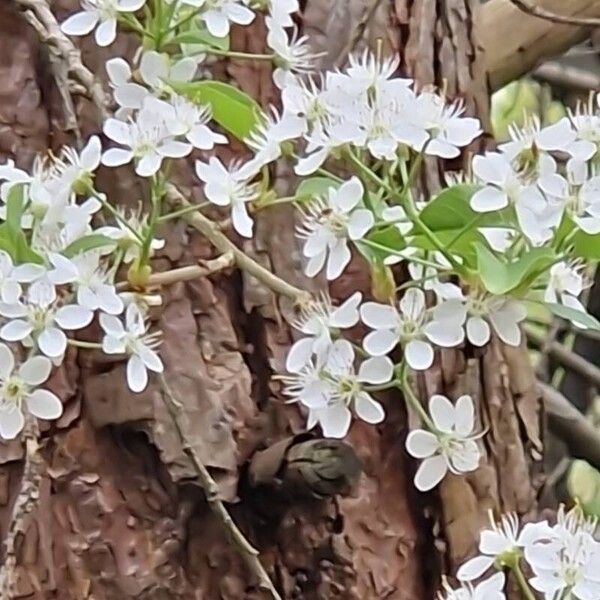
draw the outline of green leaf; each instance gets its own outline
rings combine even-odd
[[[42,258],[31,249],[28,241],[22,228],[21,221],[24,210],[24,206],[25,202],[23,185],[16,185],[11,187],[6,200],[6,221],[0,227],[0,248],[9,253],[14,262],[18,264],[28,262],[39,264],[43,263]]]
[[[600,260],[600,234],[588,234],[582,231],[578,231],[574,236],[572,241],[573,247],[573,252],[574,256],[585,259]]]
[[[575,321],[582,326],[588,328],[586,329],[600,330],[600,321],[591,315],[570,307],[568,307],[562,304],[554,303],[547,303],[546,306],[553,314],[561,318],[571,321]]]
[[[244,140],[255,127],[262,112],[258,104],[248,95],[231,85],[226,83],[215,81],[198,81],[189,83],[170,82],[171,87],[176,91],[196,103],[210,106],[213,120],[240,140]]]
[[[327,191],[330,187],[339,187],[338,183],[332,179],[327,177],[312,177],[301,182],[296,191],[295,198],[300,201],[325,195]]]
[[[485,245],[478,243],[475,247],[477,257],[478,273],[487,290],[494,294],[504,294],[517,288],[522,285],[529,284],[552,264],[555,258],[553,251],[548,248],[534,248],[518,260],[509,264],[502,261]]]
[[[110,245],[114,245],[115,241],[108,237],[101,234],[91,234],[76,240],[66,247],[62,254],[68,258],[72,258],[77,255],[88,251],[93,250]]]
[[[429,201],[420,213],[420,217],[424,224],[430,229],[435,232],[441,230],[459,230],[472,220],[478,214],[470,208],[470,199],[477,190],[479,186],[459,184],[446,189]]]
[[[600,473],[589,464],[582,460],[575,460],[572,464],[567,477],[567,486],[569,493],[573,499],[578,501],[586,514],[591,515],[596,517],[600,517]]]
[[[365,237],[363,241],[357,241],[355,244],[362,255],[371,263],[382,263],[387,256],[397,255],[396,253],[406,248],[406,242],[396,226],[391,225],[381,229],[372,231]]]

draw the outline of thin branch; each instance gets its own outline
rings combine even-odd
[[[558,342],[555,341],[547,345],[545,349],[548,354],[563,366],[576,372],[583,377],[596,386],[600,388],[600,368],[599,368],[574,352],[568,349]],[[544,335],[536,331],[529,327],[525,327],[526,334],[529,341],[534,345],[540,348],[543,347],[546,339]]]
[[[185,221],[205,236],[220,252],[232,254],[238,267],[257,279],[267,287],[276,293],[289,298],[297,304],[307,303],[311,297],[309,293],[281,279],[248,256],[221,232],[219,226],[199,212],[195,212],[182,216]],[[166,198],[174,207],[183,208],[191,205],[176,187],[170,183],[166,185]]]
[[[586,90],[593,90],[600,89],[600,75],[591,71],[569,65],[565,65],[558,62],[546,62],[533,71],[533,76],[536,78],[558,86]]]
[[[151,274],[146,283],[145,287],[150,288],[164,286],[179,282],[190,281],[201,277],[205,277],[228,268],[232,266],[235,262],[232,252],[227,252],[216,258],[211,260],[205,261],[201,264],[182,267],[163,272],[159,272]],[[120,291],[132,288],[128,281],[123,281],[116,284],[116,289]]]
[[[484,50],[485,68],[491,91],[499,89],[508,83],[531,71],[549,59],[561,55],[570,48],[590,37],[590,26],[560,24],[526,14],[509,0],[490,0],[480,4],[475,14],[476,20],[474,32]],[[527,0],[548,12],[559,12],[569,17],[592,19],[600,19],[600,1],[591,0]]]
[[[14,502],[7,534],[4,544],[5,545],[4,562],[0,570],[0,597],[8,599],[13,598],[15,593],[17,560],[17,539],[26,533],[29,519],[38,504],[40,495],[40,487],[45,465],[43,458],[39,453],[39,431],[36,419],[29,416],[25,425],[22,436],[25,443],[24,467],[21,482],[20,490]]]
[[[109,116],[109,99],[100,82],[88,68],[83,65],[80,52],[67,36],[63,33],[46,0],[13,0],[25,18],[37,32],[41,41],[55,52],[56,56],[61,58],[66,65],[68,74],[85,89],[86,93],[98,109],[104,119]]]
[[[163,399],[170,414],[184,452],[191,461],[199,481],[205,493],[206,499],[211,510],[222,526],[248,568],[254,575],[258,581],[261,589],[268,591],[274,600],[282,600],[258,557],[259,553],[250,543],[235,523],[220,499],[217,485],[186,436],[182,420],[183,416],[182,404],[174,395],[168,384],[164,375],[160,373],[159,377]]]
[[[557,390],[544,382],[537,382],[540,390],[548,418],[549,427],[567,446],[573,457],[585,460],[596,469],[600,469],[600,434],[586,418]]]
[[[516,6],[522,11],[530,15],[547,20],[554,23],[581,26],[595,27],[600,26],[600,18],[570,16],[557,14],[547,10],[540,6],[535,4],[529,0],[510,0],[510,2]]]

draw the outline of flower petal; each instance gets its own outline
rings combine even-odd
[[[478,316],[468,318],[466,325],[467,337],[471,344],[480,347],[489,342],[490,336],[490,328],[487,322],[482,318]]]
[[[459,435],[468,436],[473,432],[474,426],[474,404],[470,395],[462,395],[457,399],[454,410],[455,430]]]
[[[6,380],[11,375],[14,368],[15,363],[13,354],[7,345],[0,343],[0,380]]]
[[[329,320],[330,327],[339,328],[347,328],[355,326],[359,319],[359,314],[358,307],[362,299],[362,295],[361,292],[356,292],[351,296],[341,305],[332,311]]]
[[[30,413],[39,418],[48,419],[55,419],[61,416],[63,411],[63,407],[58,397],[53,393],[44,389],[37,389],[30,394],[26,400],[28,409]]]
[[[98,46],[105,47],[113,43],[116,38],[117,23],[116,18],[109,18],[98,25],[95,32],[95,40]]]
[[[379,329],[371,332],[363,339],[363,349],[371,356],[384,356],[393,350],[398,343],[399,339],[398,335],[394,331],[390,330]]]
[[[13,320],[5,324],[0,330],[0,337],[7,341],[19,341],[25,339],[32,331],[32,327],[28,322],[18,319],[17,320]]]
[[[59,308],[55,316],[55,320],[62,329],[71,330],[75,330],[83,328],[90,324],[93,318],[93,313],[89,308],[75,304],[72,304]]]
[[[67,341],[66,337],[63,331],[55,327],[48,327],[42,331],[37,340],[40,350],[47,356],[51,358],[57,358],[63,355],[66,349]]]
[[[482,213],[494,211],[502,209],[508,206],[508,197],[506,193],[494,187],[485,187],[473,195],[470,201],[470,205],[473,211]]]
[[[319,410],[318,418],[325,437],[338,438],[343,438],[348,432],[351,422],[351,411],[343,404],[339,403]]]
[[[141,358],[136,355],[132,355],[129,359],[127,365],[127,380],[130,390],[137,393],[141,392],[146,388],[148,381],[148,376],[146,368]]]
[[[329,281],[335,280],[340,276],[351,259],[351,253],[349,248],[345,239],[339,239],[334,247],[330,249],[327,264],[326,276]]]
[[[361,363],[358,373],[358,381],[377,385],[389,382],[392,377],[394,369],[394,363],[386,356],[379,356],[377,357],[369,358]]]
[[[425,370],[432,366],[434,356],[434,352],[432,346],[428,343],[421,340],[412,340],[404,347],[404,355],[408,364],[412,369],[419,370]]]
[[[398,315],[396,310],[393,306],[372,302],[365,302],[360,309],[360,315],[363,323],[374,329],[387,329],[392,327],[397,320]]]
[[[358,417],[369,424],[376,424],[382,422],[385,417],[385,412],[380,403],[376,401],[367,393],[363,392],[356,395],[354,403],[354,409]]]
[[[405,444],[406,449],[410,455],[416,458],[426,458],[434,455],[439,450],[439,442],[437,436],[430,432],[422,429],[415,430],[412,430],[407,436]]]
[[[95,11],[81,11],[74,14],[67,18],[61,25],[61,31],[67,35],[80,36],[90,33],[98,21],[98,13]]]
[[[50,374],[52,367],[51,361],[47,358],[43,356],[34,356],[23,363],[19,368],[19,375],[25,383],[31,386],[38,386],[47,380]]]
[[[437,455],[426,459],[422,462],[415,476],[414,482],[417,489],[424,492],[433,489],[444,477],[448,470],[446,462],[443,456]]]
[[[6,410],[0,411],[0,437],[7,440],[15,439],[23,428],[24,424],[24,417],[20,409],[15,406],[13,410]]]
[[[415,320],[419,317],[425,308],[425,296],[423,290],[413,287],[407,290],[399,303],[400,309],[405,316]]]
[[[440,394],[433,394],[429,401],[429,412],[436,427],[447,434],[453,432],[455,425],[455,408],[451,401],[446,397]]]
[[[495,560],[495,556],[479,556],[473,558],[462,565],[457,572],[457,578],[461,581],[473,581],[483,575],[487,570],[491,568]]]
[[[439,346],[446,347],[453,347],[461,344],[464,340],[464,332],[463,328],[460,324],[448,321],[436,320],[426,324],[423,330],[428,339]]]

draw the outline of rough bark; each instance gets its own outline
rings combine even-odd
[[[540,452],[537,394],[523,349],[508,350],[495,344],[482,353],[445,352],[420,385],[422,392],[472,393],[481,405],[480,426],[488,430],[483,468],[465,479],[448,478],[437,493],[418,498],[411,484],[413,465],[402,448],[408,425],[400,396],[384,398],[388,417],[381,427],[354,424],[345,448],[316,448],[301,433],[305,422],[297,406],[285,405],[271,373],[280,368],[293,335],[286,323],[292,308],[288,300],[275,297],[251,277],[235,272],[175,284],[166,289],[164,309],[155,316],[164,334],[162,353],[169,383],[184,403],[187,432],[197,454],[211,472],[236,521],[261,552],[261,559],[284,598],[357,600],[361,598],[420,600],[431,597],[440,574],[473,552],[476,536],[489,508],[527,514],[536,506],[531,462]],[[42,432],[42,455],[48,466],[42,480],[40,507],[17,542],[18,598],[239,600],[263,597],[212,516],[155,384],[134,397],[127,391],[122,366],[96,356],[73,352],[51,381],[66,406],[63,418]],[[466,98],[468,109],[487,121],[488,101],[479,45],[473,37],[473,0],[396,0],[394,7],[383,1],[367,24],[362,21],[368,6],[357,0],[309,0],[303,26],[328,53],[330,65],[340,61],[347,50],[361,44],[356,27],[363,27],[366,40],[381,37],[402,56],[402,68],[421,84],[445,85],[449,96]],[[21,166],[29,166],[35,154],[74,140],[66,131],[62,101],[45,52],[36,35],[4,2],[0,6],[0,156],[13,156]],[[320,284],[302,279],[291,208],[282,206],[259,215],[255,240],[241,243],[244,250],[280,276],[309,290]],[[159,271],[216,256],[204,238],[181,224],[161,232],[168,243],[153,265]],[[21,443],[0,444],[0,533],[3,539],[24,466]],[[233,79],[265,106],[277,100],[267,66],[235,62],[218,64],[217,76]],[[127,168],[99,175],[99,187],[121,203],[135,205],[143,192]],[[136,41],[122,35],[113,47],[99,50],[87,39],[82,42],[84,62],[104,78],[103,60],[116,54],[131,55]],[[352,495],[330,495],[322,485],[317,450],[339,457],[339,491]],[[369,283],[359,259],[331,289],[336,298],[357,287],[369,295]],[[260,23],[234,32],[235,49],[261,52],[265,27]],[[318,493],[297,493],[298,457],[310,457]],[[83,137],[98,130],[97,114],[85,99],[76,105]],[[197,198],[201,194],[190,165],[176,173],[181,187]],[[282,167],[274,174],[282,195],[291,184],[290,172]],[[427,188],[440,184],[438,165],[428,167]],[[62,0],[52,3],[60,18],[76,3]],[[276,443],[277,457],[263,454]],[[357,456],[363,471],[356,483]],[[287,484],[296,491],[282,493]]]

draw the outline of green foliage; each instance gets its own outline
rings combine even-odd
[[[0,248],[6,251],[11,257],[15,263],[23,263],[27,262],[39,264],[43,263],[43,259],[31,249],[29,242],[22,229],[21,222],[25,207],[24,189],[24,185],[15,185],[11,187],[6,200],[6,220],[0,227]]]
[[[101,234],[91,234],[78,239],[65,248],[61,253],[68,258],[72,258],[77,255],[86,252],[108,246],[115,246],[115,241],[108,237]]]
[[[248,95],[231,85],[223,82],[213,81],[196,81],[189,83],[179,83],[171,82],[170,84],[176,92],[186,97],[193,102],[202,105],[207,105],[211,108],[213,120],[238,139],[243,140],[247,137],[257,124],[262,111],[257,103]]]
[[[547,308],[556,316],[572,321],[575,321],[588,329],[592,329],[600,331],[600,323],[596,318],[591,315],[558,303],[546,303]]]
[[[328,177],[312,177],[302,181],[298,187],[295,194],[296,201],[305,201],[312,198],[325,195],[328,189],[332,187],[338,188],[340,184]]]
[[[478,273],[486,289],[491,293],[501,295],[515,290],[520,287],[527,287],[541,274],[547,270],[556,258],[554,252],[549,248],[536,248],[532,249],[515,261],[510,263],[504,262],[486,246],[478,244],[476,246]]]

